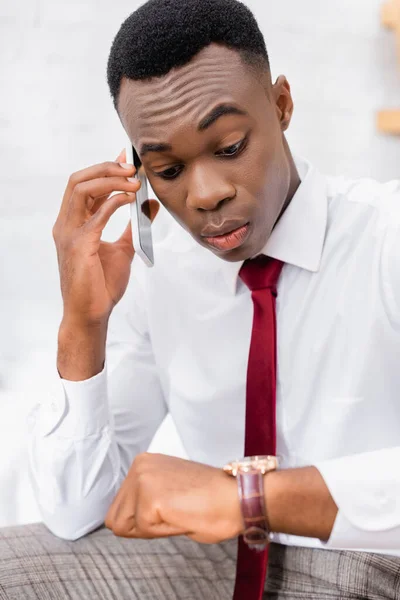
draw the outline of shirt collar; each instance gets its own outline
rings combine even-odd
[[[295,162],[301,182],[289,205],[276,226],[261,253],[306,270],[317,272],[320,266],[327,224],[327,215],[328,209],[326,180],[308,161],[295,157]],[[223,275],[232,293],[236,293],[237,280],[240,269],[244,261],[230,263],[224,261]]]

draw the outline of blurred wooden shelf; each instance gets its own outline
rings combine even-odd
[[[381,11],[381,21],[383,26],[392,29],[396,29],[400,26],[399,22],[400,4],[397,0],[387,0],[383,5]]]
[[[400,0],[388,0],[382,5],[381,14],[381,22],[384,27],[394,30],[396,37],[397,44],[399,55],[399,61],[400,59]]]
[[[398,110],[383,110],[377,113],[377,125],[380,132],[391,134],[400,135],[400,109]]]
[[[400,0],[388,0],[382,5],[381,16],[381,21],[383,26],[394,30],[396,37],[398,58],[400,63]],[[379,132],[391,134],[400,135],[400,109],[396,110],[383,110],[377,113],[377,125]]]

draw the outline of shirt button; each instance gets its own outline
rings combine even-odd
[[[28,426],[32,428],[36,423],[37,422],[38,414],[41,408],[41,404],[37,403],[28,414],[27,418],[27,422]]]
[[[57,410],[57,406],[56,402],[53,401],[51,404],[51,410],[54,412],[58,411]]]

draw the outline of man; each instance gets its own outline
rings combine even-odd
[[[265,598],[400,598],[400,420],[398,351],[400,336],[399,182],[384,184],[324,177],[305,161],[293,159],[285,137],[294,110],[290,87],[284,75],[272,82],[265,42],[250,11],[235,0],[150,0],[124,22],[114,41],[108,63],[108,80],[116,111],[140,157],[159,202],[151,201],[156,266],[149,270],[133,253],[130,224],[115,244],[101,243],[101,233],[114,211],[134,200],[139,184],[131,179],[135,169],[123,163],[124,157],[74,173],[68,182],[54,231],[58,255],[64,311],[59,333],[57,389],[37,411],[31,446],[31,466],[44,523],[56,536],[78,542],[57,542],[69,569],[62,579],[64,598],[79,588],[78,597],[107,597],[98,571],[119,598],[231,598],[234,589],[237,537],[246,532],[246,498],[239,500],[238,481],[220,468],[233,459],[243,457],[259,424],[248,397],[270,409],[276,391],[276,453],[282,457],[280,467],[262,476],[265,505],[257,504],[256,516],[272,533]],[[280,276],[269,287],[270,328],[255,327],[263,300],[245,277],[246,264],[258,265],[261,254]],[[145,453],[157,428],[169,411],[191,460]],[[235,598],[255,598],[253,582],[263,574],[260,555],[240,541]],[[263,366],[264,354],[277,350],[276,382],[271,358],[264,388],[251,394],[251,386]],[[72,561],[85,547],[93,554],[89,576]],[[46,576],[38,576],[43,590],[56,578],[56,559],[48,560]],[[128,538],[121,547],[104,529],[90,533],[102,523],[119,538]],[[34,534],[51,547],[51,536]],[[253,362],[254,342],[262,349]]]

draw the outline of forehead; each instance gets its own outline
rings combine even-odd
[[[250,67],[243,62],[237,51],[213,44],[203,50],[186,65],[172,70],[165,76],[143,81],[135,81],[124,78],[121,85],[118,107],[122,124],[133,141],[149,137],[165,138],[171,131],[188,127],[196,127],[201,120],[215,105],[220,103],[235,104],[250,113],[258,93],[266,93],[261,81]]]

